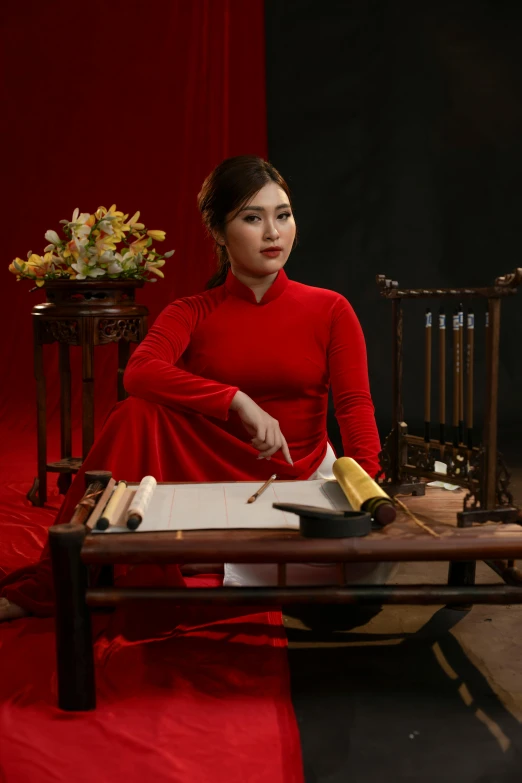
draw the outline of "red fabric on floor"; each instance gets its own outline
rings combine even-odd
[[[173,630],[166,607],[162,619],[144,608],[94,618],[98,705],[96,711],[85,713],[65,713],[56,708],[54,624],[50,619],[25,618],[0,626],[0,779],[6,783],[121,781],[136,783],[152,779],[159,783],[208,783],[212,781],[247,783],[302,783],[299,743],[289,693],[284,631],[277,613],[262,613],[217,619],[215,609],[206,616],[200,611]]]

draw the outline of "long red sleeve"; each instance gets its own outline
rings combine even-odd
[[[377,457],[380,450],[380,442],[374,416],[374,408],[370,392],[365,341],[360,324],[350,304],[339,296],[332,313],[331,336],[328,351],[328,361],[336,418],[339,424],[345,456],[353,457],[373,478],[380,469]]]
[[[211,308],[207,306],[217,298],[196,296],[172,304],[163,310],[145,339],[136,349],[127,366],[124,376],[124,386],[128,393],[147,401],[227,420],[230,404],[239,388],[196,375],[176,366],[190,342],[191,336],[197,324],[207,316]]]

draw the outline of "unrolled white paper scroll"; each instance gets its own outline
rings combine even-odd
[[[135,531],[130,531],[126,523],[131,509],[135,506],[134,497],[130,502],[125,517],[108,529],[106,533],[145,533],[155,531],[174,531],[208,529],[237,529],[242,528],[299,529],[299,517],[295,514],[273,509],[272,504],[276,502],[295,503],[344,510],[350,510],[350,505],[336,481],[317,479],[274,482],[254,503],[248,504],[247,499],[258,490],[262,482],[191,483],[185,484],[158,484],[143,515],[142,522]],[[137,494],[141,486],[132,483],[128,489]],[[94,534],[102,534],[94,529]]]

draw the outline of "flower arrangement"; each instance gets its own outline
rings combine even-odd
[[[74,210],[71,221],[62,219],[64,239],[55,230],[48,230],[44,236],[49,243],[44,249],[43,257],[28,251],[27,262],[17,257],[9,266],[9,271],[16,275],[18,280],[25,278],[34,280],[39,288],[50,280],[135,279],[155,281],[149,274],[165,277],[161,269],[165,264],[165,260],[173,255],[174,249],[160,254],[152,245],[154,241],[161,242],[165,239],[165,230],[148,230],[143,223],[139,222],[140,212],[136,212],[131,218],[116,209],[116,204],[107,209],[102,206],[93,213],[80,213],[78,208]]]

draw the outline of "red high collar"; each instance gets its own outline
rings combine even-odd
[[[234,275],[231,269],[228,272],[225,284],[226,289],[229,294],[233,295],[255,304],[263,305],[272,301],[281,295],[288,285],[289,281],[284,269],[280,269],[276,278],[269,288],[265,293],[258,304],[254,292]]]

